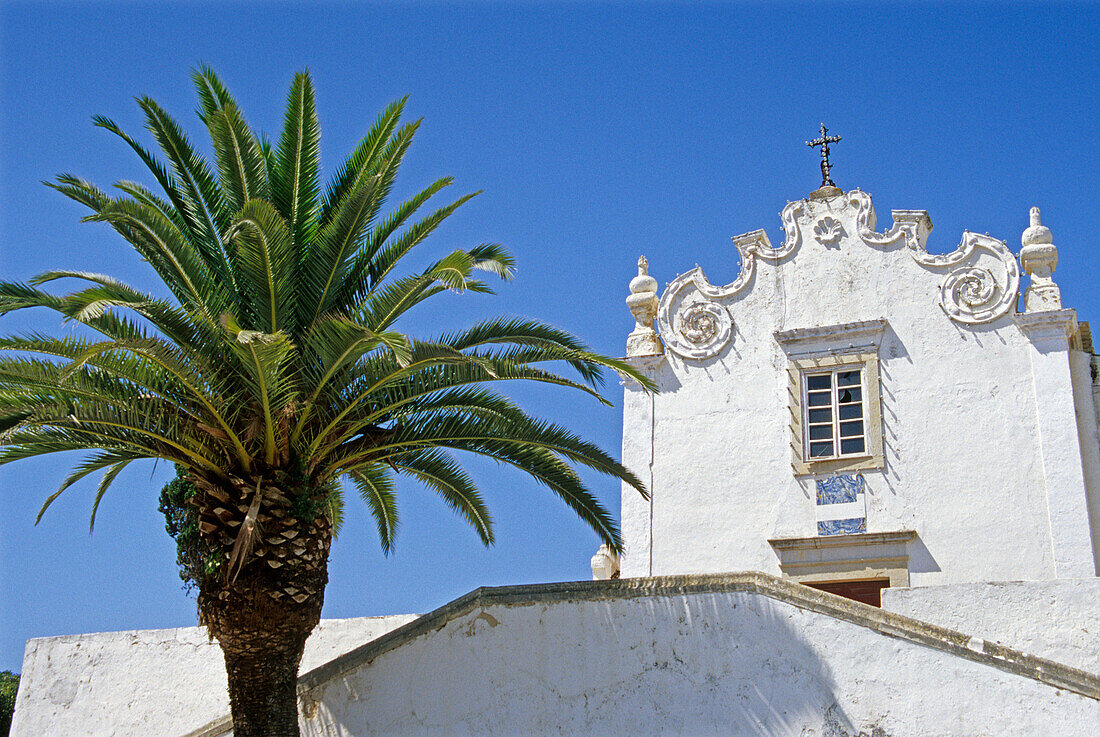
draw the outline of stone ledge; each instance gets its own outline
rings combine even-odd
[[[203,726],[198,729],[183,735],[183,737],[226,737],[232,734],[233,725],[231,716],[228,715],[212,721]]]
[[[773,332],[773,335],[778,343],[787,351],[797,348],[803,348],[824,342],[834,343],[833,348],[842,350],[854,347],[854,341],[859,340],[869,341],[866,345],[858,347],[878,346],[888,325],[887,319],[882,318],[871,320],[824,326],[797,328]],[[838,343],[847,342],[849,346],[841,347]]]
[[[1038,337],[1043,335],[1045,330],[1051,333],[1064,332],[1067,338],[1071,337],[1076,333],[1078,326],[1076,311],[1072,309],[1063,309],[1029,313],[1016,313],[1013,318],[1022,331],[1030,337]]]
[[[750,592],[866,627],[889,636],[914,642],[1029,678],[1100,701],[1100,676],[984,641],[978,651],[971,636],[906,617],[758,572],[730,574],[696,575],[571,582],[479,588],[414,621],[300,676],[298,688],[299,696],[308,698],[311,691],[350,670],[367,663],[417,637],[437,630],[453,619],[488,605],[533,605],[545,602],[572,600],[602,600],[656,596],[734,592]]]
[[[800,550],[834,548],[842,548],[883,544],[890,544],[907,543],[916,537],[916,532],[911,530],[898,531],[810,537],[792,538],[777,538],[768,540],[769,544],[776,550]]]

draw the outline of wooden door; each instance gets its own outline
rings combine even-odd
[[[870,579],[866,580],[848,580],[832,582],[806,582],[807,586],[877,607],[881,607],[881,590],[889,586],[889,579]]]

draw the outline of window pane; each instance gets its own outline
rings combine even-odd
[[[831,389],[831,374],[820,374],[818,375],[811,375],[807,376],[807,388],[810,390]]]
[[[839,392],[839,402],[842,403],[857,402],[861,400],[861,393],[860,388],[855,387],[853,388],[841,389]]]
[[[863,435],[863,423],[861,419],[860,421],[844,422],[840,423],[840,436],[859,436]]]
[[[810,426],[810,440],[832,440],[832,424],[827,425],[816,425]]]
[[[845,371],[837,373],[837,383],[839,387],[854,386],[859,386],[860,382],[860,370],[853,370],[851,371]]]
[[[851,439],[846,439],[841,441],[841,450],[842,454],[848,454],[863,453],[865,447],[863,438],[853,438]]]
[[[826,391],[824,392],[810,392],[808,395],[808,402],[809,406],[829,406],[831,403],[831,392]]]
[[[808,413],[808,419],[810,423],[830,422],[832,413],[830,408],[823,408],[819,409],[811,409]]]
[[[839,416],[841,420],[845,420],[858,419],[862,417],[862,409],[861,404],[842,405],[839,409]]]
[[[810,457],[828,457],[833,455],[833,442],[812,442],[810,445]]]

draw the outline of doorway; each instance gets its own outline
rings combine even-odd
[[[846,598],[876,607],[881,607],[881,590],[889,586],[891,581],[887,578],[877,578],[864,580],[845,580],[830,582],[804,582],[804,585],[841,596]]]

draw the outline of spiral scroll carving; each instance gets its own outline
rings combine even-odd
[[[902,244],[917,263],[929,269],[953,268],[941,286],[941,306],[950,319],[960,323],[975,324],[991,322],[1015,309],[1019,289],[1020,273],[1015,257],[1004,242],[990,236],[965,231],[957,249],[947,254],[930,254],[924,244],[932,225],[923,211],[893,211],[894,226],[884,234],[875,232],[875,214],[868,194],[855,190],[847,194],[850,205],[859,209],[856,220],[859,237],[868,245],[878,248],[886,248]],[[996,276],[992,270],[963,265],[968,261],[972,262],[982,253],[993,256],[1001,263]]]
[[[987,269],[973,268],[963,268],[950,273],[945,280],[941,289],[941,303],[946,313],[954,320],[966,323],[981,323],[992,319],[999,310],[999,286],[992,272]]]
[[[681,307],[676,317],[674,330],[667,341],[668,347],[676,353],[686,358],[699,359],[707,358],[717,354],[729,341],[732,334],[732,319],[725,307],[713,302],[695,302]]]
[[[826,204],[804,200],[788,203],[781,213],[785,241],[774,248],[764,230],[756,230],[732,238],[740,259],[740,270],[735,280],[725,285],[712,284],[699,267],[680,275],[669,284],[660,300],[657,313],[657,329],[668,350],[684,358],[700,360],[716,356],[731,339],[733,321],[727,308],[745,296],[754,280],[758,263],[784,264],[800,251],[805,228],[807,238],[833,250],[858,240],[879,251],[904,250],[920,267],[946,275],[939,285],[941,307],[950,320],[966,324],[990,323],[1014,311],[1019,293],[1020,273],[1016,258],[1004,242],[990,236],[965,231],[956,249],[945,254],[928,253],[925,244],[932,226],[926,211],[894,209],[892,228],[879,233],[870,195],[855,189]]]

